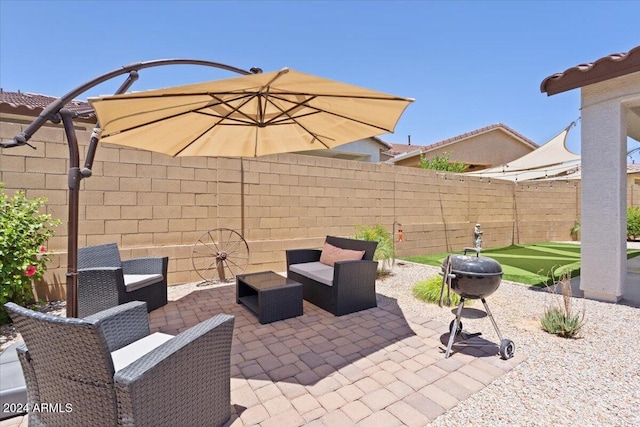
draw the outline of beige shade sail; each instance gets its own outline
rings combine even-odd
[[[331,148],[368,137],[392,132],[405,109],[414,99],[399,97],[303,73],[285,68],[276,72],[264,73],[202,83],[89,99],[102,129],[101,142],[116,144],[178,156],[252,157],[278,153]]]
[[[569,130],[575,123],[571,123],[568,127],[563,130],[537,149],[509,163],[491,168],[472,172],[465,173],[465,175],[476,176],[486,178],[494,178],[515,181],[522,181],[547,178],[555,176],[571,174],[576,171],[580,163],[580,155],[569,151],[566,145],[566,141]]]

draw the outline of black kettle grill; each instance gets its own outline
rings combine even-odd
[[[463,333],[460,319],[465,299],[480,299],[495,329],[500,340],[499,352],[502,358],[506,360],[514,356],[515,344],[510,339],[503,339],[501,334],[488,306],[485,298],[494,293],[499,287],[503,273],[501,265],[493,259],[479,256],[480,250],[475,248],[464,248],[464,255],[449,255],[441,265],[441,274],[443,278],[443,284],[440,297],[440,305],[442,302],[445,286],[460,296],[460,302],[457,308],[456,316],[450,325],[450,335],[445,357],[449,358],[456,336],[460,336],[465,339],[481,335],[481,333],[469,334]],[[466,254],[469,250],[475,252],[475,256]]]

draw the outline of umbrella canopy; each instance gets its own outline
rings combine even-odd
[[[393,132],[399,118],[413,99],[399,97],[299,72],[285,68],[276,72],[264,73],[202,83],[89,99],[102,128],[101,141],[177,156],[253,157],[279,153],[331,148],[368,137]]]

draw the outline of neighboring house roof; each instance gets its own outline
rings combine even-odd
[[[391,148],[386,152],[386,154],[393,156],[422,149],[426,147],[425,146],[409,144],[390,143]]]
[[[370,138],[372,139],[380,145],[381,145],[381,148],[385,150],[388,150],[392,149],[392,144],[388,143],[384,141],[379,137],[378,136],[374,136]]]
[[[57,99],[56,97],[26,92],[17,92],[5,91],[0,87],[0,111],[8,113],[25,115],[30,116],[36,116],[42,112],[46,106]],[[90,104],[86,101],[74,100],[64,106],[72,112],[80,112],[84,113],[88,111],[92,111]],[[84,115],[93,117],[93,113]]]
[[[640,164],[630,163],[631,164],[627,164],[627,173],[640,173]]]
[[[540,91],[550,96],[559,93],[588,85],[604,81],[613,78],[640,71],[640,46],[637,46],[625,53],[617,53],[608,55],[590,63],[582,64],[566,69],[564,72],[554,74],[544,79],[541,84]]]
[[[390,163],[394,163],[398,161],[423,154],[445,146],[451,145],[479,135],[489,132],[497,130],[503,131],[530,148],[535,149],[539,147],[536,143],[502,123],[497,123],[469,132],[450,138],[426,146],[422,146],[399,144],[392,144],[394,150],[398,150],[398,154],[386,162]]]
[[[501,123],[490,125],[476,130],[459,135],[455,137],[440,141],[425,147],[424,152],[427,152],[440,147],[453,144],[469,138],[475,136],[492,131],[496,129],[499,129],[513,136],[524,144],[529,146],[534,149],[538,148],[537,144],[511,128]]]

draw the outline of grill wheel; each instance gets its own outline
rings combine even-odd
[[[511,358],[514,356],[515,350],[515,345],[512,340],[507,339],[503,339],[501,342],[499,350],[500,356],[501,354],[502,359],[506,360]]]
[[[455,336],[459,336],[461,333],[463,328],[462,323],[460,320],[458,323],[458,326],[455,332]],[[455,320],[452,320],[449,326],[449,330],[452,335],[453,333],[453,328]]]

